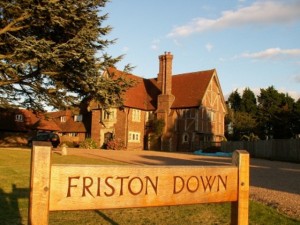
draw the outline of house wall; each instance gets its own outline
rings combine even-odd
[[[140,113],[138,122],[133,120],[134,109],[130,108],[123,108],[122,110],[116,109],[116,114],[114,121],[105,121],[101,120],[103,111],[101,109],[93,110],[92,115],[92,121],[91,138],[96,141],[99,146],[102,147],[105,140],[105,133],[109,132],[113,134],[114,138],[118,141],[123,142],[126,149],[133,150],[139,149],[140,150],[144,148],[144,141],[145,119],[145,111],[139,110],[137,111]],[[133,134],[134,140],[130,139]]]
[[[167,137],[162,146],[163,150],[174,151],[193,151],[210,147],[212,142],[221,142],[224,137],[224,119],[226,111],[222,100],[221,92],[217,83],[216,79],[212,79],[212,80],[208,87],[200,107],[196,108],[174,109],[171,112],[168,117],[169,122],[168,129],[169,134],[165,136]]]
[[[123,143],[126,148],[127,144],[127,121],[129,116],[128,113],[128,109],[124,108],[126,109],[121,110],[117,110],[117,116],[116,120],[117,120],[116,124],[114,125],[115,133],[115,137]]]
[[[219,142],[223,140],[224,130],[224,118],[226,113],[217,81],[213,78],[208,87],[205,95],[199,107],[178,109],[171,109],[167,114],[164,110],[165,117],[162,117],[167,120],[163,138],[161,143],[159,144],[158,149],[166,151],[194,151],[208,147],[213,142]],[[100,109],[92,111],[92,127],[91,131],[92,137],[101,147],[104,141],[104,135],[107,131],[113,133],[114,137],[122,141],[126,149],[131,150],[139,149],[139,150],[147,148],[144,141],[145,136],[146,124],[145,117],[146,111],[140,110],[140,114],[139,121],[134,121],[133,116],[135,109],[126,107],[121,110],[117,108],[115,121],[107,123],[103,120],[101,124],[101,116],[102,112]],[[130,138],[133,134],[139,136],[138,140],[131,140]],[[158,117],[160,112],[156,112]]]
[[[133,150],[140,149],[138,150],[144,149],[144,140],[145,120],[145,111],[141,110],[137,110],[140,112],[140,117],[139,121],[134,121],[133,118],[134,109],[127,108],[126,110],[128,114],[128,118],[127,122],[128,124],[128,128],[126,129],[128,133],[127,134],[127,143],[127,149],[131,149]],[[130,140],[130,135],[133,135],[131,134],[135,134],[139,136],[138,140]]]
[[[92,110],[92,114],[91,127],[91,139],[92,139],[96,142],[99,147],[100,145],[100,134],[101,126],[100,121],[101,117],[101,111],[99,110]]]

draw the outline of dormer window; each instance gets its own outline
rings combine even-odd
[[[61,116],[60,118],[60,122],[66,122],[66,116]]]
[[[82,115],[80,114],[78,115],[74,115],[74,121],[77,122],[81,122],[82,120]]]
[[[15,121],[19,122],[23,122],[24,120],[24,118],[22,114],[16,114],[15,117]]]

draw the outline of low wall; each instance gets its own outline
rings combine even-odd
[[[226,142],[222,142],[221,147],[222,152],[232,152],[238,149],[244,149],[249,152],[251,157],[282,161],[295,162],[300,163],[300,139],[284,139],[278,140],[274,139],[265,141],[262,140],[258,141],[244,141]]]

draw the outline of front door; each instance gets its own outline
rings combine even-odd
[[[106,132],[104,135],[104,140],[103,147],[106,148],[107,147],[107,143],[111,140],[113,139],[113,133],[111,132]]]

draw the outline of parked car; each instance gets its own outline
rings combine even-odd
[[[49,132],[40,132],[35,136],[33,137],[28,140],[28,144],[31,148],[32,144],[32,142],[35,141],[42,141],[51,142],[52,145],[55,149],[60,143],[60,139],[58,135],[58,134],[53,133]]]

